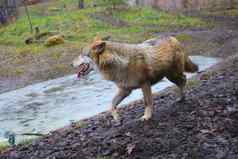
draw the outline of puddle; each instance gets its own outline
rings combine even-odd
[[[75,75],[68,76],[44,82],[28,86],[24,88],[1,94],[0,95],[0,142],[4,136],[4,132],[9,131],[15,132],[16,134],[27,133],[47,133],[52,130],[68,125],[70,122],[75,121],[92,116],[109,109],[110,103],[116,91],[116,86],[111,82],[102,80],[99,74],[93,72],[85,79],[78,80]],[[200,71],[205,69],[217,63],[220,59],[200,56],[191,56],[192,60],[199,65]],[[157,92],[162,90],[171,85],[171,83],[165,79],[152,87],[153,92]],[[125,104],[141,98],[142,94],[140,90],[136,90],[121,104]],[[20,135],[18,139],[21,139]]]

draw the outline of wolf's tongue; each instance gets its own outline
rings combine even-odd
[[[82,64],[78,67],[77,72],[77,77],[80,78],[81,74],[84,69],[84,65]]]

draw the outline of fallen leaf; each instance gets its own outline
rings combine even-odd
[[[127,153],[130,155],[133,151],[135,149],[135,145],[133,144],[128,144],[127,147]]]

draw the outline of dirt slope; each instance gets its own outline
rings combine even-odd
[[[190,83],[186,93],[187,98],[185,102],[177,102],[175,92],[173,89],[164,92],[159,95],[154,95],[155,111],[153,120],[144,123],[137,120],[143,113],[143,105],[141,101],[131,104],[124,108],[120,109],[121,119],[121,123],[112,121],[108,112],[99,115],[72,125],[66,128],[58,130],[47,136],[28,145],[20,145],[0,155],[0,158],[34,159],[59,158],[65,159],[76,158],[83,159],[100,158],[108,159],[113,158],[117,159],[121,158],[154,159],[224,159],[238,159],[238,59],[238,55],[235,55],[206,72],[200,73],[194,81]]]

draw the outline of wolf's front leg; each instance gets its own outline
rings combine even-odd
[[[147,83],[143,84],[141,87],[143,92],[144,100],[144,105],[145,107],[144,114],[141,119],[142,121],[147,120],[148,120],[152,117],[153,107],[153,101],[152,96],[151,85]]]
[[[119,116],[117,110],[117,105],[119,105],[123,99],[125,99],[129,94],[130,96],[131,91],[130,89],[120,88],[119,88],[118,92],[115,97],[114,97],[112,101],[111,112],[114,119],[114,120],[118,120]]]

